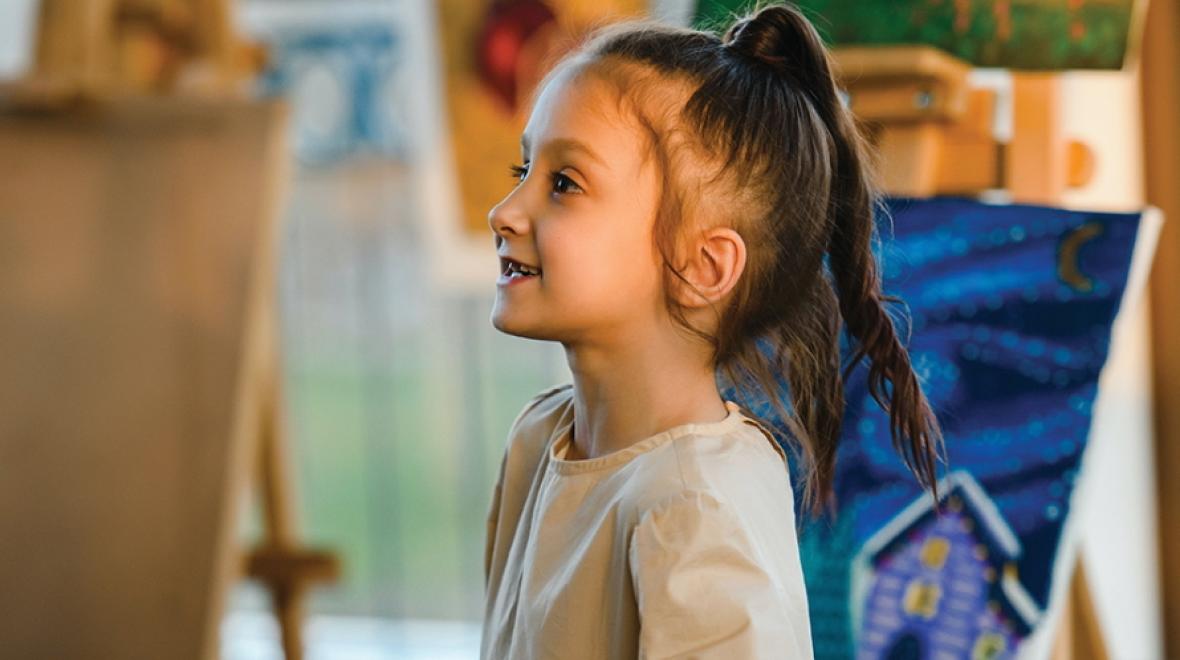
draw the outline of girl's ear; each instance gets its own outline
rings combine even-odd
[[[735,230],[727,227],[714,227],[703,232],[689,243],[687,254],[679,273],[688,283],[679,280],[675,299],[683,306],[690,308],[703,307],[720,302],[736,285],[744,269],[746,258],[746,247],[742,238]]]

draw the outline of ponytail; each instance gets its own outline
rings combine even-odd
[[[726,33],[724,47],[769,67],[807,97],[829,133],[834,147],[834,170],[826,212],[830,233],[827,250],[841,314],[856,345],[840,379],[845,383],[854,369],[866,356],[869,360],[868,391],[879,406],[889,414],[892,445],[924,487],[931,489],[936,509],[938,505],[936,465],[943,438],[939,424],[920,388],[907,351],[900,341],[882,302],[902,302],[899,298],[882,294],[880,274],[871,249],[875,226],[874,210],[885,211],[867,157],[870,151],[849,110],[841,103],[829,55],[813,25],[792,5],[767,6],[736,22]],[[828,452],[834,458],[834,443]]]

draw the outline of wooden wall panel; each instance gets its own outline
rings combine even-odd
[[[1152,321],[1152,346],[1156,431],[1157,480],[1159,492],[1159,516],[1161,571],[1163,603],[1164,657],[1180,657],[1180,480],[1176,474],[1180,467],[1180,292],[1180,171],[1180,41],[1180,11],[1175,0],[1150,0],[1145,26],[1141,82],[1142,86],[1146,192],[1147,202],[1162,209],[1165,218],[1149,283]]]

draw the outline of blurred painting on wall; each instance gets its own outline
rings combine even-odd
[[[393,10],[359,4],[328,6],[311,5],[290,8],[250,3],[243,9],[242,28],[267,47],[267,62],[256,81],[256,92],[265,97],[287,97],[292,104],[291,141],[300,166],[329,167],[355,159],[407,164],[411,158],[411,142],[408,134],[410,85],[406,75],[407,26],[405,17]]]
[[[474,2],[464,0],[443,0],[439,6],[439,42],[444,57],[445,91],[456,182],[459,188],[462,225],[473,235],[490,238],[486,214],[512,187],[508,165],[520,159],[519,137],[527,120],[529,98],[536,84],[552,64],[592,28],[618,20],[646,17],[646,0],[485,0]]]
[[[1133,62],[1142,28],[1142,17],[1147,2],[1139,0],[845,0],[796,0],[829,44],[835,46],[921,44],[936,46],[976,66],[1030,70],[1098,69],[1120,69]],[[741,11],[753,4],[752,0],[699,0],[694,21],[699,28],[728,23],[729,14]]]

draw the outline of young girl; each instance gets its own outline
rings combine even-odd
[[[844,405],[842,381],[863,356],[869,358],[871,393],[890,414],[894,442],[922,485],[933,490],[941,433],[886,311],[871,247],[875,194],[860,137],[836,90],[826,50],[812,25],[792,6],[767,6],[738,19],[723,36],[636,20],[600,28],[543,79],[522,137],[523,164],[512,168],[518,184],[488,215],[502,266],[491,321],[500,332],[563,343],[574,381],[547,389],[528,402],[513,423],[489,512],[485,561],[486,596],[482,658],[812,658],[811,637],[786,454],[764,425],[718,393],[716,374],[761,387],[789,420],[775,377],[786,373],[800,451],[807,464],[806,500],[814,513],[831,504],[833,470]],[[838,338],[842,320],[856,344],[853,358],[841,374]]]

